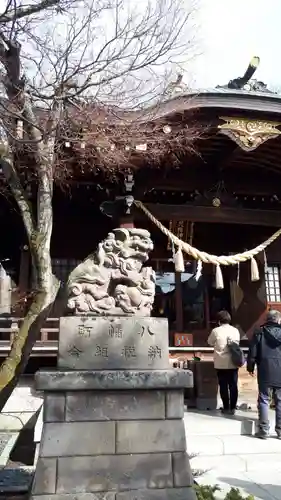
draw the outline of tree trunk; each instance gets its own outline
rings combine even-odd
[[[53,281],[52,285],[49,289],[39,291],[35,293],[33,300],[19,330],[16,334],[13,340],[10,352],[0,368],[0,412],[1,412],[17,384],[24,371],[35,343],[38,338],[39,333],[43,325],[51,310],[59,288],[59,283],[53,275]]]
[[[1,165],[5,176],[21,212],[28,237],[33,267],[33,273],[35,278],[33,300],[19,330],[13,340],[10,352],[0,368],[0,410],[1,412],[16,385],[26,366],[33,347],[38,337],[39,332],[49,314],[59,289],[59,282],[52,273],[52,267],[50,251],[50,245],[53,219],[52,215],[52,165],[42,164],[38,172],[38,191],[37,224],[35,224],[29,203],[14,166],[13,162],[1,158]]]
[[[37,207],[36,214],[32,204],[22,183],[22,171],[17,168],[16,153],[20,153],[16,123],[16,119],[12,120],[12,133],[8,134],[4,126],[6,138],[6,144],[0,156],[0,166],[20,211],[28,238],[32,261],[34,280],[32,302],[20,328],[13,340],[10,352],[0,368],[0,411],[2,410],[25,368],[41,328],[51,309],[59,289],[59,283],[52,272],[50,249],[53,221],[52,201],[53,191],[53,171],[55,156],[55,146],[57,134],[57,128],[63,107],[61,99],[55,99],[48,124],[43,137],[36,112],[34,112],[31,96],[25,87],[25,80],[21,75],[20,44],[13,40],[4,40],[0,38],[0,60],[6,71],[6,76],[3,80],[9,103],[18,108],[18,113],[23,120],[23,126],[28,140],[33,145],[32,152],[35,173],[37,180]]]

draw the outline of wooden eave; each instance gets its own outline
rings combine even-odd
[[[142,110],[128,110],[116,107],[103,106],[98,106],[90,103],[79,111],[75,107],[67,109],[75,120],[75,114],[81,118],[81,113],[88,110],[95,121],[100,124],[104,123],[108,126],[127,126],[134,122],[142,123],[146,123],[168,118],[173,118],[174,115],[182,115],[189,111],[216,109],[218,110],[232,110],[232,115],[236,110],[239,115],[244,111],[252,113],[262,114],[266,114],[268,118],[273,116],[277,119],[276,115],[281,115],[281,95],[277,95],[268,93],[261,93],[221,89],[217,89],[193,91],[165,100],[155,105]],[[44,122],[48,119],[49,111],[50,110],[38,107],[37,112],[40,121]]]
[[[243,111],[267,114],[272,116],[281,115],[281,96],[273,94],[261,93],[253,93],[242,91],[214,89],[215,90],[204,90],[196,92],[192,92],[169,99],[156,106],[151,107],[143,111],[127,112],[124,113],[124,121],[137,119],[144,122],[153,121],[170,116],[174,114],[203,109],[217,108],[219,110],[229,109],[235,111],[237,110],[239,114]]]
[[[100,126],[105,123],[107,128],[128,126],[135,121],[140,124],[160,122],[160,130],[165,122],[180,129],[182,125],[188,125],[190,132],[193,128],[202,127],[202,137],[194,142],[194,151],[185,152],[175,151],[180,157],[180,163],[186,167],[190,165],[202,168],[206,165],[209,170],[231,169],[238,166],[241,172],[243,168],[258,169],[262,168],[280,175],[281,169],[279,162],[281,155],[281,141],[280,137],[270,140],[258,147],[255,151],[246,152],[236,146],[232,140],[220,133],[218,126],[221,122],[220,116],[245,117],[251,117],[255,119],[281,121],[281,96],[264,93],[254,93],[224,89],[215,89],[192,92],[169,99],[157,105],[141,111],[129,111],[115,108],[92,106],[92,123],[95,124],[95,115]],[[131,159],[133,163],[145,170],[150,161],[148,144],[147,152],[136,152]],[[161,169],[169,168],[174,166],[169,155],[165,166],[165,157],[161,162]],[[38,109],[38,113],[44,121],[48,115],[48,110]],[[76,112],[73,108],[73,115],[74,121]],[[89,172],[89,181],[93,173]],[[165,138],[169,140],[169,135]]]
[[[137,183],[139,196],[145,195],[143,200],[152,203],[156,198],[160,204],[161,192],[187,193],[195,190],[203,192],[211,189],[219,179],[224,179],[227,188],[236,194],[267,196],[276,194],[281,195],[280,179],[281,171],[281,136],[268,140],[252,151],[244,151],[230,138],[222,134],[218,126],[224,122],[220,118],[224,116],[270,121],[281,121],[281,96],[269,94],[248,93],[241,91],[225,91],[220,90],[206,91],[191,95],[178,97],[162,104],[158,117],[169,116],[175,120],[176,114],[183,114],[182,120],[186,122],[190,119],[202,125],[207,125],[203,138],[195,141],[194,148],[198,153],[184,155],[181,159],[181,164],[175,169],[170,169],[169,162],[161,168],[161,174],[156,170],[147,175],[147,169],[137,172]],[[169,209],[177,218],[176,208],[170,205]],[[149,194],[153,191],[159,193],[155,199]],[[276,214],[276,227],[280,224],[279,214]],[[266,223],[268,214],[264,212],[264,219],[262,225]],[[197,109],[191,119],[188,112]],[[192,219],[193,215],[189,212],[184,214]],[[173,201],[164,200],[168,205]],[[225,215],[233,217],[232,212]]]
[[[109,126],[113,125],[126,126],[133,122],[144,123],[152,122],[171,117],[174,115],[182,115],[189,111],[208,110],[212,108],[219,110],[232,110],[232,113],[237,110],[239,115],[244,111],[248,112],[261,113],[271,116],[281,115],[281,95],[230,90],[216,89],[210,90],[191,91],[169,99],[164,100],[156,105],[140,110],[128,110],[116,107],[100,107],[96,105],[91,106],[90,102],[88,108],[94,118],[99,123],[105,123]],[[38,108],[38,113],[44,121],[48,116],[48,110]],[[77,111],[73,107],[73,118],[76,113],[81,115],[81,112]]]

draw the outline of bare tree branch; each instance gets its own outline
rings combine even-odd
[[[170,124],[158,116],[158,106],[175,65],[187,60],[190,52],[193,0],[82,0],[24,0],[7,0],[0,18],[0,144],[2,139],[2,156],[0,147],[0,166],[7,184],[18,205],[29,243],[34,280],[30,307],[18,334],[14,340],[10,354],[0,368],[0,411],[24,368],[36,339],[36,333],[49,312],[60,285],[53,274],[50,249],[53,221],[52,201],[54,181],[67,185],[68,179],[102,171],[111,177],[130,166],[134,167],[144,161],[152,165],[159,165],[164,159],[177,163],[177,151],[192,152],[194,139],[201,135],[195,128]],[[29,196],[27,186],[32,190]],[[150,104],[147,115],[145,109]]]
[[[10,22],[14,22],[26,17],[31,16],[40,12],[45,11],[52,8],[56,6],[59,10],[63,8],[59,5],[62,4],[61,0],[42,0],[35,4],[25,7],[13,7],[11,1],[8,1],[4,12],[0,16],[0,24],[5,24]]]
[[[28,235],[33,235],[35,231],[35,222],[32,216],[29,203],[24,190],[23,186],[22,186],[12,162],[1,157],[0,160],[0,165],[2,169],[3,173],[8,184],[19,207],[26,230]]]

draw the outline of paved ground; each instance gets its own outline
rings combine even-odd
[[[250,494],[254,495],[255,500],[281,500],[281,469],[278,471],[266,471],[262,473],[259,471],[254,471],[245,473],[237,473],[234,471],[228,474],[221,474],[208,473],[203,477],[197,480],[200,484],[217,484],[221,488],[221,492],[217,494],[218,499],[223,499],[226,493],[232,487],[238,488],[245,496]]]
[[[5,431],[9,431],[18,432],[27,424],[34,414],[42,405],[43,400],[41,394],[33,390],[33,377],[28,377],[23,377],[23,378],[13,392],[12,396],[9,399],[0,415],[0,432]]]
[[[10,454],[18,440],[18,439],[23,428],[27,429],[34,426],[34,418],[35,414],[42,405],[42,395],[33,390],[33,377],[23,377],[11,396],[0,415],[0,467],[6,466],[8,463]],[[33,439],[33,433],[30,438]],[[22,452],[25,453],[23,448]]]
[[[197,412],[191,410],[185,414],[185,421],[187,437],[187,452],[194,457],[191,462],[192,468],[205,473],[196,479],[199,483],[206,484],[219,485],[222,489],[221,495],[218,492],[218,499],[223,498],[228,490],[232,487],[237,487],[246,494],[253,494],[257,500],[281,500],[281,441],[277,440],[274,434],[274,412],[271,410],[272,437],[266,441],[260,440],[254,437],[257,415],[256,411],[239,411],[235,417],[224,417],[218,412]]]

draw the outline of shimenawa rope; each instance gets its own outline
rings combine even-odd
[[[194,258],[196,260],[205,263],[216,265],[216,275],[218,288],[223,288],[223,282],[221,274],[220,265],[228,266],[231,265],[238,265],[239,263],[251,260],[251,276],[253,282],[259,279],[258,267],[254,257],[263,251],[281,235],[281,228],[270,237],[252,250],[247,251],[233,255],[225,256],[226,255],[219,256],[213,255],[200,250],[181,240],[167,229],[160,221],[156,219],[150,211],[145,207],[141,201],[135,200],[134,202],[136,206],[144,212],[147,216],[178,248],[178,252],[183,251]],[[179,261],[181,261],[181,257],[179,253]]]

